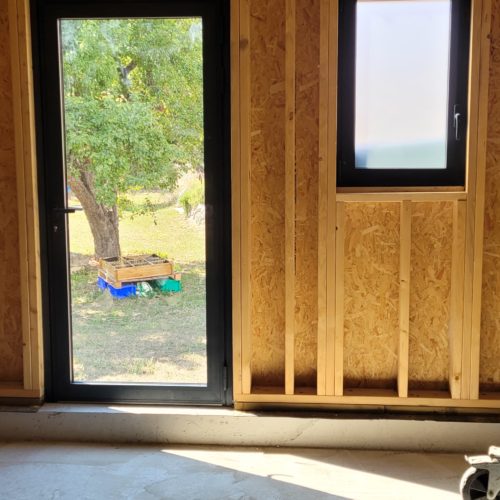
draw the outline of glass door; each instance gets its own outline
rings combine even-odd
[[[46,299],[50,337],[50,386],[54,400],[157,401],[224,403],[226,385],[225,338],[229,283],[226,272],[229,260],[227,227],[228,183],[226,107],[224,61],[226,52],[223,3],[213,2],[158,2],[145,7],[135,3],[65,4],[38,3],[40,46],[39,78],[43,145],[48,293]]]

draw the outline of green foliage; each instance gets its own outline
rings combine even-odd
[[[172,189],[180,175],[187,170],[199,170],[203,168],[203,93],[201,21],[197,19],[126,19],[121,20],[65,20],[61,22],[66,138],[66,154],[69,177],[78,177],[82,171],[91,174],[96,201],[114,207],[129,189]]]
[[[182,206],[185,212],[188,217],[190,215],[192,210],[197,206],[204,203],[204,183],[200,181],[195,181],[197,182],[193,182],[179,198],[179,202]]]

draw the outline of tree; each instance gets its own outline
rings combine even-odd
[[[197,19],[123,19],[117,20],[65,20],[61,22],[66,143],[66,163],[68,184],[81,203],[93,234],[96,258],[120,256],[119,231],[119,205],[127,201],[126,194],[130,189],[173,188],[180,174],[189,169],[203,169],[203,91],[201,22]]]

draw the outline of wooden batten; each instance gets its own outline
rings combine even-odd
[[[231,0],[230,9],[231,24],[230,33],[231,85],[231,157],[232,225],[232,274],[233,278],[232,285],[232,332],[233,368],[233,387],[235,393],[242,393],[242,388],[242,284],[241,263],[242,259],[241,246],[242,225],[241,220],[241,171],[240,167],[241,161],[241,139],[240,134],[241,128],[240,103],[240,0]]]
[[[345,206],[343,202],[338,202],[336,214],[336,256],[335,276],[336,280],[335,285],[335,305],[336,317],[335,330],[334,353],[334,394],[338,396],[343,395],[344,385],[344,311],[345,306],[344,302],[345,264]]]
[[[468,193],[465,235],[465,268],[463,322],[462,377],[461,396],[466,399],[477,399],[479,395],[479,364],[476,358],[479,354],[478,348],[473,344],[479,345],[479,327],[482,275],[482,260],[484,205],[484,171],[485,167],[484,152],[486,138],[485,121],[488,93],[487,81],[489,58],[489,40],[490,4],[489,0],[472,0],[471,40],[469,78],[469,131],[467,141],[467,189]]]
[[[241,368],[242,373],[241,377],[242,390],[243,394],[250,394],[252,385],[252,372],[251,368],[252,350],[251,279],[251,183],[250,175],[251,157],[251,79],[250,30],[250,0],[240,0],[239,21],[239,72],[240,90],[239,103],[240,125],[240,139],[239,143],[240,157],[239,164],[241,185],[240,189],[241,203],[240,207],[241,237],[240,245],[241,259]]]
[[[474,256],[471,325],[471,358],[470,381],[470,399],[479,399],[480,381],[480,348],[483,272],[484,230],[485,208],[486,161],[488,130],[489,86],[491,21],[492,9],[491,0],[483,0],[481,14],[480,35],[479,73],[478,77],[479,81],[477,113],[478,111],[477,126],[477,137],[475,157],[476,169],[476,189],[474,219]],[[495,29],[500,29],[496,25]]]
[[[487,140],[486,157],[486,165],[484,235],[482,299],[482,306],[480,350],[480,377],[481,391],[494,391],[500,395],[500,329],[499,325],[500,311],[500,278],[499,274],[500,262],[500,199],[500,51],[500,2],[496,0],[491,5],[490,37],[488,41],[491,45],[491,51],[489,61],[489,93],[487,102],[488,116],[486,136]],[[481,76],[482,83],[484,76],[482,67]]]
[[[26,397],[39,397],[43,392],[43,357],[42,340],[41,297],[40,244],[38,226],[38,195],[36,167],[36,150],[32,63],[29,3],[25,0],[8,0],[13,108],[15,139],[19,234],[20,267],[21,275],[20,289],[21,293],[24,379],[23,384]]]
[[[462,375],[462,361],[463,311],[464,277],[465,237],[466,201],[459,201],[454,203],[453,212],[453,234],[451,274],[450,308],[449,331],[448,335],[449,341],[449,357],[450,361],[449,376],[449,387],[452,398],[456,399],[460,399],[461,395]]]
[[[319,94],[319,146],[318,179],[318,316],[317,371],[317,395],[325,395],[327,390],[327,310],[328,306],[327,299],[328,228],[328,182],[329,150],[328,146],[329,86],[329,24],[330,0],[321,0],[320,5],[320,71]]]
[[[327,146],[327,193],[328,198],[327,207],[327,232],[326,236],[327,256],[326,276],[327,296],[327,351],[326,356],[327,364],[326,395],[334,395],[339,388],[339,373],[343,369],[335,365],[341,353],[336,353],[336,346],[338,342],[338,336],[336,332],[337,314],[336,308],[337,301],[336,294],[337,284],[336,269],[337,265],[336,250],[337,246],[336,237],[337,214],[336,191],[337,170],[336,165],[337,123],[336,119],[337,111],[337,59],[338,49],[337,45],[338,35],[338,3],[330,0],[329,4],[328,37],[328,101],[327,105],[328,115]]]
[[[399,279],[400,283],[399,298],[399,332],[398,371],[398,396],[404,398],[408,396],[408,360],[409,344],[410,322],[410,282],[411,266],[410,262],[411,254],[411,236],[412,206],[410,201],[402,201],[400,209],[400,270]]]
[[[341,191],[337,192],[337,200],[347,202],[396,202],[410,201],[417,202],[437,202],[444,201],[467,200],[467,194],[463,189],[458,191],[409,191],[405,192],[393,191],[367,192],[349,192]]]
[[[296,129],[295,109],[296,103],[296,73],[295,69],[296,51],[296,0],[286,0],[285,53],[285,188],[285,333],[285,394],[294,394],[295,372],[295,291],[296,253],[295,241],[296,171],[295,163],[296,159],[295,151]]]

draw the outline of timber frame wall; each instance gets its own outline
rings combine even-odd
[[[269,404],[500,408],[500,123],[500,0],[473,0],[470,79],[467,186],[451,189],[402,191],[336,190],[336,120],[337,2],[330,0],[231,0],[232,116],[233,305],[234,397],[237,408]],[[0,2],[0,173],[0,272],[5,286],[0,287],[0,397],[43,398],[40,272],[32,75],[28,0]]]
[[[396,189],[336,188],[336,106],[338,2],[332,0],[232,0],[233,301],[234,399],[240,409],[269,404],[500,408],[500,265],[500,148],[500,0],[472,0],[466,186],[442,188]]]

